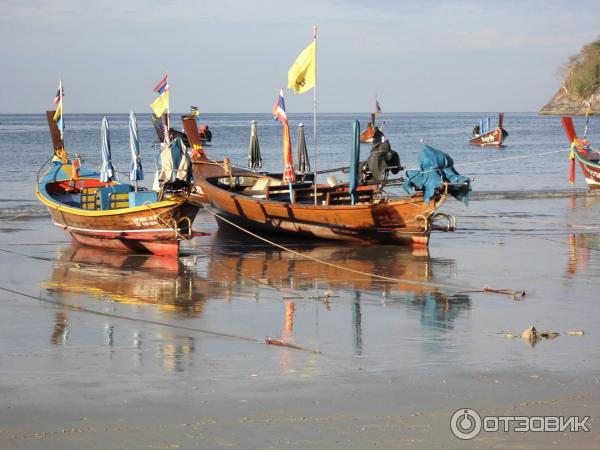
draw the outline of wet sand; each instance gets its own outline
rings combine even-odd
[[[0,449],[193,448],[289,449],[370,448],[520,448],[557,447],[598,448],[600,444],[600,342],[596,337],[600,330],[598,197],[474,201],[468,209],[453,201],[447,209],[459,217],[459,232],[433,235],[429,252],[413,252],[390,246],[316,245],[312,243],[287,242],[303,254],[340,265],[327,267],[257,243],[219,234],[186,243],[185,256],[176,262],[158,258],[110,254],[74,245],[43,216],[0,221],[0,316],[3,320],[0,338]],[[469,407],[484,415],[564,415],[591,416],[589,433],[482,433],[471,441],[461,441],[450,433],[450,417],[456,410]],[[544,339],[534,345],[520,338],[506,339],[507,334],[519,335],[528,326],[561,333],[554,339]],[[486,287],[527,291],[524,299],[476,291]],[[267,337],[288,342],[300,348],[265,345]],[[216,231],[212,220],[201,213],[196,222]],[[584,330],[584,336],[569,336],[566,332]],[[395,279],[388,282],[367,274],[375,274]]]

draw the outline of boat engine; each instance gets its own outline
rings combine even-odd
[[[363,176],[362,181],[368,181],[369,179],[373,179],[378,182],[381,182],[387,179],[388,173],[390,170],[394,175],[404,168],[401,166],[399,154],[391,148],[389,141],[385,141],[373,146],[366,162],[361,165],[361,172]]]

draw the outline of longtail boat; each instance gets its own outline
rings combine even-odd
[[[297,182],[284,184],[281,179],[233,166],[227,158],[222,161],[210,160],[204,152],[193,160],[196,193],[190,200],[209,203],[208,211],[214,214],[220,227],[238,227],[252,232],[289,235],[300,237],[347,241],[391,243],[419,248],[428,246],[431,230],[454,231],[454,217],[434,213],[445,202],[448,192],[457,187],[447,183],[441,183],[425,195],[420,191],[413,195],[392,197],[383,188],[394,183],[391,179],[384,182],[372,179],[366,179],[353,188],[348,182],[332,185]],[[184,121],[184,128],[192,131],[197,127]],[[460,184],[468,190],[468,182],[464,176]],[[190,143],[194,146],[194,138],[189,135]],[[358,148],[358,132],[354,140]],[[397,185],[405,179],[394,180]]]
[[[502,146],[509,134],[503,127],[504,113],[499,113],[498,120],[498,126],[491,130],[489,116],[485,122],[482,118],[478,124],[473,127],[472,137],[469,142],[469,144],[483,147],[486,146],[495,146],[497,147]]]
[[[47,116],[54,148],[54,156],[44,176],[38,176],[35,192],[37,197],[48,209],[55,225],[63,229],[75,240],[83,244],[138,253],[147,253],[166,256],[178,256],[181,241],[193,237],[192,224],[199,207],[187,202],[190,188],[184,183],[163,183],[160,191],[136,191],[132,185],[115,181],[103,182],[99,172],[81,166],[77,157],[70,161],[64,148],[64,143],[54,120],[54,111],[48,111]]]
[[[579,139],[576,134],[573,122],[572,117],[568,116],[563,116],[562,121],[563,127],[568,138],[571,144],[570,161],[571,159],[569,178],[570,183],[573,184],[575,179],[575,161],[578,161],[582,172],[589,188],[593,190],[600,189],[600,152],[591,147],[589,141],[585,139]]]
[[[368,125],[365,129],[360,135],[360,143],[377,143],[382,141],[384,137],[383,132],[383,122],[380,128],[375,123],[376,114],[372,112],[371,116],[371,120]]]

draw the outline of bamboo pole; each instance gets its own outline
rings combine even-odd
[[[313,91],[313,131],[314,153],[314,178],[313,182],[314,186],[314,198],[315,206],[317,203],[317,127],[316,110],[317,102],[316,98],[317,86],[316,72],[317,50],[316,40],[317,38],[317,29],[316,25],[313,25],[313,40],[315,44],[315,83]]]

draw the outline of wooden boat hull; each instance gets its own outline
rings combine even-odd
[[[360,134],[359,139],[361,143],[373,143],[374,136],[375,132],[375,128],[371,127],[367,128]]]
[[[39,200],[47,206],[55,225],[65,230],[74,240],[83,244],[98,247],[138,253],[145,253],[166,256],[178,256],[181,240],[192,236],[191,225],[200,206],[188,203],[183,199],[162,201],[149,206],[101,211],[88,211],[67,206],[58,202],[53,201],[51,197],[36,189],[36,194]]]
[[[577,149],[574,153],[576,158],[580,165],[581,170],[585,178],[586,182],[591,190],[595,190],[600,189],[600,161],[594,161],[587,159],[588,153],[586,150],[581,149]]]
[[[429,242],[430,230],[423,226],[424,220],[419,223],[404,224],[400,227],[377,227],[374,221],[360,226],[348,226],[339,221],[345,214],[330,214],[331,223],[328,219],[323,222],[310,219],[317,211],[300,214],[297,208],[273,208],[266,207],[264,215],[258,211],[263,209],[261,205],[253,204],[237,198],[235,207],[241,214],[231,211],[227,204],[214,199],[210,201],[211,207],[207,209],[217,214],[216,218],[220,228],[233,227],[232,223],[244,229],[263,234],[287,235],[291,237],[340,241],[383,243],[401,245],[417,248],[426,248]],[[392,208],[386,208],[386,211],[381,211],[383,216],[398,215]],[[369,215],[369,210],[358,213],[364,216]]]
[[[475,136],[468,142],[472,145],[481,146],[502,146],[504,141],[508,135],[507,131],[500,127],[489,131],[480,135]]]
[[[359,141],[362,143],[367,143],[371,144],[374,143],[376,133],[377,135],[378,133],[378,141],[379,143],[379,139],[383,138],[383,133],[379,127],[367,127],[359,136]]]
[[[199,206],[181,203],[139,211],[92,218],[49,208],[54,224],[63,229],[75,240],[83,244],[98,247],[138,253],[145,253],[163,256],[179,256],[180,244],[182,233],[191,237],[191,225]]]
[[[235,193],[213,184],[210,179],[224,175],[224,171],[219,165],[212,162],[196,162],[194,171],[197,192],[203,193],[195,198],[199,201],[207,200],[210,206],[206,209],[214,214],[220,227],[240,227],[253,232],[286,235],[307,238],[344,241],[390,243],[419,248],[427,247],[431,230],[430,217],[443,201],[424,203],[421,196],[410,197],[388,201],[342,205],[282,202]],[[233,175],[249,175],[257,177],[257,173],[241,170]]]

